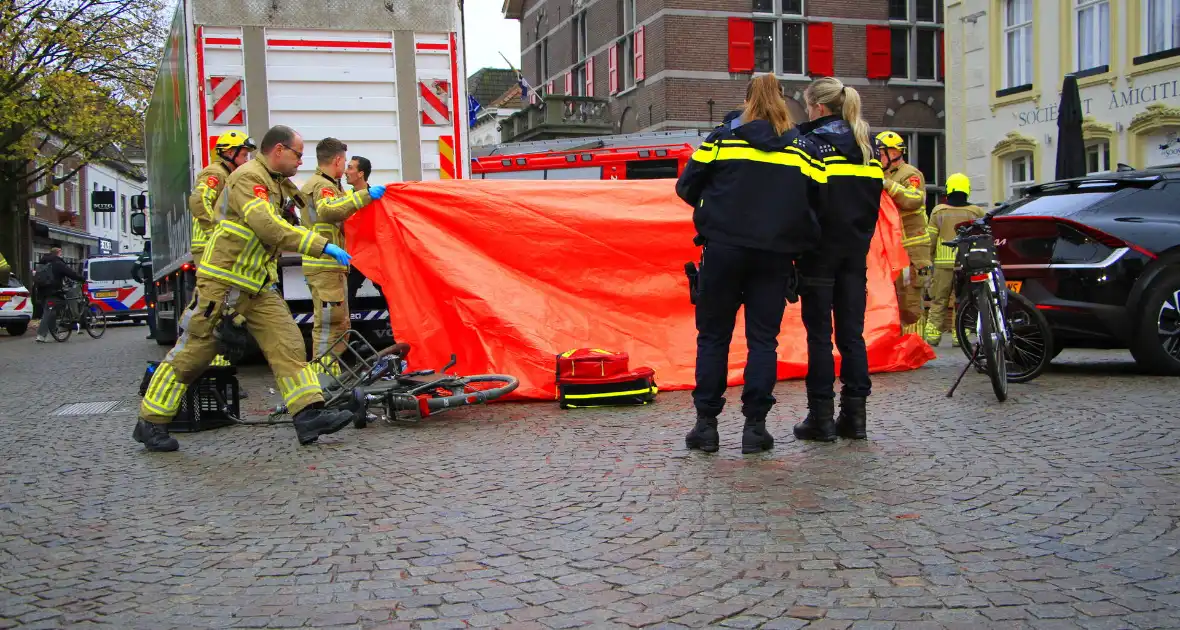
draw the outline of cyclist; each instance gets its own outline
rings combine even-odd
[[[64,299],[63,281],[66,277],[80,283],[84,282],[83,276],[68,265],[61,257],[62,249],[58,246],[53,246],[39,261],[35,274],[35,283],[39,297],[43,300],[42,315],[35,340],[36,343],[47,343],[47,337],[56,325],[57,314],[56,309],[63,305]]]

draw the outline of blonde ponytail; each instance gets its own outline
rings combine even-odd
[[[874,156],[869,138],[869,126],[862,116],[862,102],[859,94],[854,88],[846,86],[836,78],[824,77],[813,82],[804,92],[804,97],[809,105],[824,105],[834,113],[838,113],[850,126],[863,157],[863,163],[867,165]]]

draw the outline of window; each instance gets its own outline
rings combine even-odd
[[[754,0],[754,11],[760,13],[773,14],[773,18],[761,18],[753,22],[754,30],[753,46],[754,54],[754,72],[765,73],[804,75],[804,51],[805,41],[804,36],[805,22],[792,20],[795,15],[801,15],[802,3],[798,0]]]
[[[575,46],[575,61],[580,61],[586,57],[588,50],[588,43],[586,13],[584,11],[574,18]]]
[[[889,0],[890,20],[895,23],[891,26],[891,75],[895,79],[935,81],[939,79],[940,48],[939,39],[941,16],[941,3],[933,0]]]
[[[1008,198],[1011,199],[1019,197],[1023,189],[1035,182],[1033,157],[1030,155],[1023,155],[1011,159],[1008,163],[1008,175],[1007,179],[1008,187]]]
[[[1109,0],[1076,0],[1076,13],[1075,24],[1076,30],[1075,69],[1079,71],[1108,66],[1109,58],[1110,33],[1109,29],[1110,17]]]
[[[58,185],[53,194],[54,204],[58,211],[65,211],[65,206],[64,183]],[[60,163],[54,166],[52,183],[64,177],[64,165]]]
[[[774,13],[774,4],[773,0],[753,0],[752,11],[762,13]]]
[[[543,38],[537,47],[536,52],[536,66],[538,70],[538,81],[535,89],[542,89],[549,76],[548,61],[548,38]]]
[[[623,81],[621,85],[622,90],[633,88],[636,84],[635,75],[634,41],[635,37],[635,33],[630,33],[619,43],[619,63],[621,64],[623,72]]]
[[[781,25],[783,36],[783,63],[781,73],[800,75],[804,74],[804,56],[803,52],[804,40],[803,34],[804,24],[799,22],[793,22],[783,21]]]
[[[754,25],[754,54],[755,58],[754,71],[763,73],[774,72],[774,40],[775,22],[756,21]]]
[[[128,199],[126,195],[121,195],[121,206],[122,228],[122,232],[129,233],[128,218]]]
[[[944,136],[939,133],[912,132],[904,135],[907,148],[906,161],[920,170],[927,186],[927,208],[931,209],[937,204],[938,190],[942,185],[945,166],[945,160],[943,151],[944,141]]]
[[[1003,56],[1004,88],[1011,88],[1031,84],[1032,80],[1032,0],[1005,0],[1005,7],[1003,23],[1004,35]]]
[[[1087,174],[1100,172],[1104,172],[1110,170],[1110,145],[1106,142],[1101,142],[1088,145],[1086,148],[1086,156]]]
[[[583,64],[576,67],[573,71],[572,87],[573,89],[572,95],[579,96],[586,96],[586,91],[585,87],[586,83],[586,65]]]
[[[1146,48],[1145,53],[1149,54],[1158,53],[1180,47],[1180,0],[1144,0],[1146,19],[1144,23]]]
[[[752,11],[756,13],[802,15],[802,0],[770,0],[753,0]]]

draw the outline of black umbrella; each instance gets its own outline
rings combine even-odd
[[[1083,118],[1080,95],[1076,77],[1071,74],[1065,76],[1059,105],[1057,122],[1058,130],[1056,165],[1056,179],[1060,180],[1084,176],[1086,172],[1085,150],[1082,127]]]

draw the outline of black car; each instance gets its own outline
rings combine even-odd
[[[1031,186],[1021,198],[996,211],[993,228],[1000,260],[1009,287],[1033,301],[1051,323],[1056,351],[1067,348],[1128,348],[1138,363],[1152,372],[1180,376],[1180,168],[1113,172]]]

